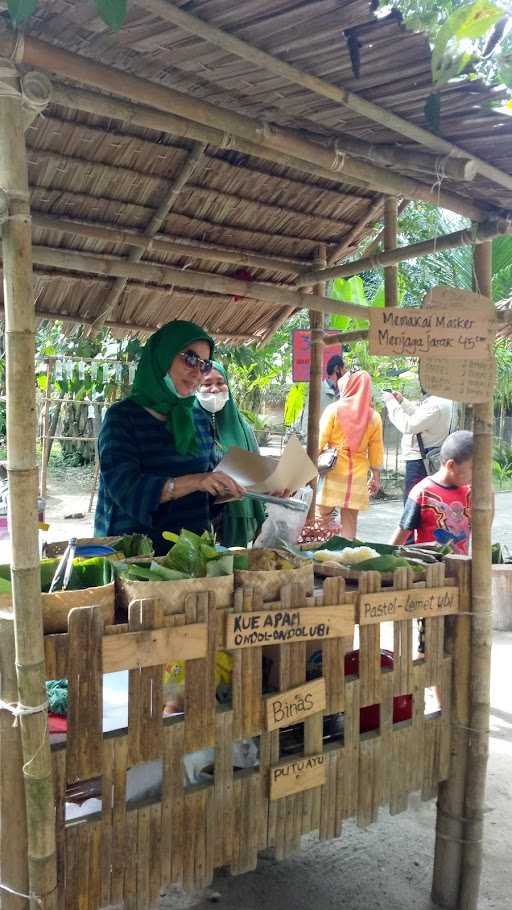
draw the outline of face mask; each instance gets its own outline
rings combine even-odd
[[[178,392],[174,383],[174,382],[169,374],[166,374],[163,378],[164,383],[171,393],[180,399],[188,398],[192,397],[189,395],[184,395]]]
[[[214,414],[222,410],[226,404],[229,398],[229,393],[227,390],[224,392],[213,393],[209,392],[199,392],[195,394],[202,407],[210,413]]]

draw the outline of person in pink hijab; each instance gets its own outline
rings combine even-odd
[[[317,516],[323,523],[328,524],[335,508],[341,509],[342,535],[351,539],[356,536],[358,512],[369,507],[369,494],[375,495],[380,487],[380,472],[384,459],[383,431],[381,418],[372,405],[372,388],[370,376],[366,371],[347,372],[338,382],[340,399],[328,406],[321,417],[319,446],[320,452],[331,447],[337,449],[337,460],[335,466],[324,475],[320,483],[317,499]]]

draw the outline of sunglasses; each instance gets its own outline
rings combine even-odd
[[[197,353],[192,350],[188,350],[180,352],[179,356],[184,360],[186,366],[191,369],[199,369],[201,374],[207,374],[212,368],[212,363],[211,359],[202,359]]]

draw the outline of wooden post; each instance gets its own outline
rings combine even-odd
[[[396,197],[386,197],[384,205],[384,249],[385,251],[397,248],[397,201]],[[398,265],[391,265],[384,268],[385,304],[386,307],[394,307],[398,305]]]
[[[18,75],[10,60],[1,60],[3,88],[0,98],[0,183],[9,199],[9,214],[2,231],[3,280],[6,334],[7,412],[7,444],[10,518],[12,543],[12,586],[18,700],[23,707],[20,716],[27,823],[29,892],[40,900],[43,910],[52,910],[56,904],[55,815],[51,758],[48,739],[43,634],[40,583],[37,504],[38,486],[38,469],[36,453],[35,329],[31,243],[30,209],[22,103]]]
[[[311,357],[310,368],[308,407],[307,445],[307,453],[316,466],[318,461],[319,426],[321,411],[321,391],[323,360],[323,339],[324,317],[322,312],[310,310]],[[315,516],[317,481],[316,478],[312,483],[313,495],[309,514],[310,518]],[[319,267],[325,267],[326,257],[325,245],[320,245],[317,260]],[[323,296],[325,289],[325,285],[321,284],[314,290],[318,295]]]
[[[469,615],[460,615],[449,621],[448,649],[452,657],[450,775],[439,787],[437,808],[435,852],[432,893],[432,900],[440,906],[452,910],[458,906],[461,876],[464,830],[464,797],[467,761],[467,729],[469,725],[469,698],[471,642],[471,624]],[[460,593],[461,610],[468,614],[471,610],[471,561],[463,557],[450,557],[447,561],[448,572],[456,578]]]
[[[472,629],[470,711],[467,738],[467,769],[465,789],[464,814],[465,819],[460,906],[467,910],[477,910],[482,860],[483,816],[489,743],[491,647],[492,643],[492,592],[491,533],[493,513],[492,467],[493,416],[492,394],[487,403],[473,405],[473,423],[474,440],[472,494],[473,506],[472,585]],[[473,253],[475,291],[491,299],[492,252],[490,241],[476,246]]]
[[[47,492],[48,468],[50,449],[50,444],[49,415],[53,373],[53,362],[52,358],[48,358],[47,365],[47,380],[45,397],[43,407],[42,430],[42,450],[41,471],[40,484],[41,496],[45,499]]]
[[[14,891],[24,894],[28,893],[27,836],[25,799],[22,769],[23,764],[20,731],[20,726],[13,726],[13,716],[7,711],[0,711],[0,882],[6,885]],[[15,663],[14,627],[12,618],[0,618],[0,691],[2,699],[6,702],[16,704],[18,698]],[[21,910],[28,907],[27,902],[6,892],[0,892],[1,910]]]

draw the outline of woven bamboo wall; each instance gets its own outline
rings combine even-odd
[[[113,904],[144,908],[158,905],[161,885],[181,882],[187,890],[208,885],[216,868],[227,865],[235,875],[255,868],[259,851],[271,845],[280,860],[299,850],[301,834],[317,830],[321,840],[340,835],[344,818],[355,818],[362,828],[376,821],[382,805],[394,814],[406,809],[408,793],[419,790],[425,800],[433,797],[449,772],[451,657],[444,652],[445,614],[426,619],[425,655],[413,659],[414,618],[394,621],[393,670],[381,670],[380,621],[360,626],[359,677],[343,676],[344,656],[353,649],[353,621],[358,620],[363,596],[381,591],[382,579],[378,573],[364,573],[357,591],[346,591],[343,579],[326,579],[322,595],[307,598],[299,585],[283,587],[280,604],[264,604],[255,591],[235,592],[234,612],[296,611],[308,606],[336,616],[343,636],[273,646],[277,688],[281,694],[306,682],[307,660],[313,649],[322,649],[322,676],[325,681],[325,709],[305,717],[303,755],[283,756],[280,729],[268,730],[262,687],[262,657],[267,648],[247,647],[234,650],[233,703],[229,710],[215,704],[215,651],[226,643],[226,611],[216,610],[214,595],[205,593],[188,597],[184,613],[165,617],[157,603],[139,600],[131,605],[128,625],[105,628],[96,608],[82,608],[71,613],[68,634],[46,636],[47,678],[67,677],[70,685],[67,742],[53,747],[57,808],[58,878],[62,907],[94,909]],[[128,728],[111,734],[102,734],[102,672],[129,668]],[[175,658],[187,658],[184,720],[162,719],[162,665]],[[160,758],[164,761],[161,794],[152,801],[126,804],[127,769]],[[211,783],[190,788],[184,787],[183,755],[208,746],[215,747],[215,770]],[[81,821],[65,822],[65,796],[82,788],[101,795],[102,811]],[[259,768],[233,771],[232,745],[244,737],[259,737]],[[430,567],[418,593],[425,597],[429,589],[452,590],[458,610],[457,592],[441,565]],[[344,740],[323,743],[324,716],[344,713]],[[376,704],[380,706],[380,725],[377,731],[360,734],[360,708]],[[405,694],[413,696],[412,719],[393,724],[393,698]],[[386,594],[412,593],[410,572],[398,569]],[[424,716],[424,688],[437,686],[442,712]],[[274,767],[287,767],[278,784],[292,795],[269,799]],[[454,612],[453,596],[451,607],[438,612]]]

